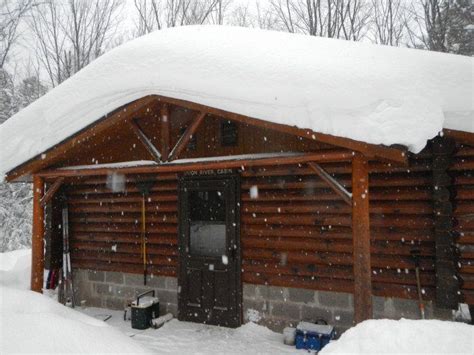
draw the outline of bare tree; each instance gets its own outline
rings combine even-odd
[[[366,34],[370,20],[370,9],[366,0],[270,0],[270,4],[275,14],[284,28],[289,32],[298,32],[316,36],[321,36],[335,38],[341,38],[355,40],[359,40]]]
[[[229,23],[232,25],[242,27],[255,27],[255,19],[251,12],[251,11],[248,4],[242,4],[233,9],[233,10],[230,16]]]
[[[278,16],[276,16],[272,8],[266,6],[262,6],[258,0],[254,0],[256,1],[256,18],[257,26],[262,29],[273,30],[282,30]]]
[[[13,46],[18,38],[18,34],[17,30],[20,22],[26,13],[30,10],[34,0],[18,0],[14,1],[8,0],[0,0],[0,68],[2,68],[6,62],[9,54]]]
[[[447,38],[449,18],[450,1],[442,0],[419,0],[413,3],[409,8],[410,16],[406,22],[411,44],[416,47],[423,47],[434,51],[447,52]]]
[[[374,29],[374,42],[381,44],[395,46],[399,45],[403,37],[405,26],[405,10],[401,0],[388,0],[384,1],[376,0],[372,0],[372,5]]]
[[[99,56],[104,52],[107,41],[117,28],[118,22],[118,15],[122,5],[121,0],[70,0],[66,2],[57,0],[44,0],[31,12],[30,26],[34,34],[37,44],[37,55],[43,67],[48,74],[52,86],[56,86]]]
[[[342,31],[344,39],[358,41],[365,37],[368,31],[370,22],[372,17],[370,4],[365,0],[348,0],[344,1],[340,1],[340,6],[338,7],[340,14]]]
[[[138,16],[135,23],[136,27],[136,35],[139,36],[157,30],[164,28],[187,25],[211,23],[216,24],[223,24],[224,20],[225,12],[231,0],[134,0],[134,5]]]

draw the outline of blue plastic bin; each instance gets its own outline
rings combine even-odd
[[[334,326],[314,324],[306,322],[300,322],[297,327],[296,332],[295,344],[297,349],[301,349],[314,350],[319,351],[333,339],[334,335]]]

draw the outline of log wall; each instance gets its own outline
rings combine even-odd
[[[308,168],[295,166],[288,168],[257,169],[242,172],[242,231],[244,282],[334,291],[353,292],[351,208]],[[370,176],[371,247],[373,291],[374,295],[416,298],[416,283],[413,260],[409,252],[414,248],[421,249],[421,279],[427,299],[433,299],[435,286],[433,225],[431,197],[430,155],[422,154],[413,160],[410,168],[394,168],[387,164],[371,163]],[[350,164],[323,164],[326,170],[331,173],[350,190],[351,184]]]
[[[306,166],[256,168],[242,171],[241,228],[243,282],[323,290],[353,292],[351,208]],[[421,250],[421,279],[426,299],[433,299],[435,287],[434,259],[433,218],[431,198],[431,157],[427,152],[411,159],[410,168],[396,168],[388,164],[373,162],[370,166],[370,188],[373,288],[374,295],[416,298],[416,284],[413,261],[409,253],[414,247]],[[69,185],[67,192],[70,213],[72,257],[73,267],[101,270],[142,273],[140,227],[141,196],[135,186],[136,177],[128,175],[125,187],[127,193],[113,192],[107,187],[106,178],[87,178]],[[178,260],[177,174],[161,174],[158,178],[147,201],[147,218],[149,265],[150,273],[176,277]],[[322,165],[350,190],[351,180],[350,162],[326,164]]]
[[[134,273],[143,272],[143,268],[141,252],[141,215],[142,197],[135,185],[136,177],[130,176],[125,183],[124,192],[112,192],[106,178],[89,178],[69,186],[67,190],[70,217],[71,255],[73,267],[96,270],[119,271]],[[168,276],[175,276],[178,263],[178,253],[177,178],[176,174],[162,174],[156,178],[150,194],[146,199],[146,211],[148,243],[147,247],[149,264],[148,269],[150,273]],[[115,177],[115,189],[121,189],[120,182]]]

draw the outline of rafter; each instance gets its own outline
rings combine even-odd
[[[186,130],[180,138],[171,152],[168,159],[170,161],[176,159],[182,152],[186,147],[193,136],[196,132],[206,116],[206,112],[199,112],[198,114],[191,124]]]
[[[308,162],[307,164],[321,179],[327,183],[329,187],[341,197],[347,204],[352,205],[352,194],[344,188],[341,184],[322,168],[319,164],[312,162]]]
[[[140,141],[148,151],[153,157],[156,162],[161,162],[161,158],[162,156],[159,150],[155,147],[151,141],[145,134],[140,127],[136,121],[136,120],[132,119],[130,122],[131,127]]]
[[[41,198],[40,202],[43,207],[47,205],[51,199],[52,199],[63,183],[64,182],[64,178],[62,177],[58,177],[54,182],[43,197]]]

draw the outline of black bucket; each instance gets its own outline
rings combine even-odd
[[[136,301],[132,303],[131,308],[131,325],[133,329],[148,329],[151,325],[152,319],[159,317],[159,303],[158,298],[155,297],[155,293],[154,289],[138,295]],[[140,304],[140,301],[142,298],[151,293],[152,297],[148,300]]]

